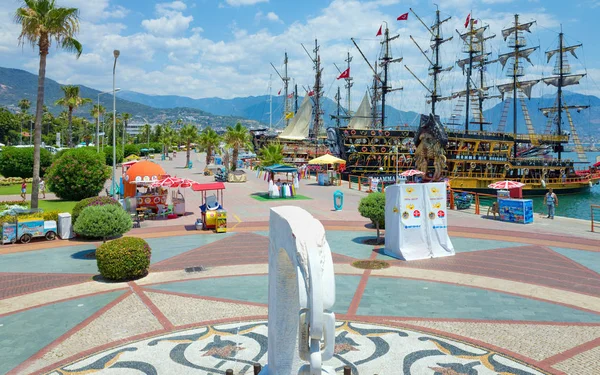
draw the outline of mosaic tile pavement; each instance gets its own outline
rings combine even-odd
[[[336,356],[330,364],[340,370],[345,365],[351,365],[354,374],[600,374],[600,255],[587,240],[561,236],[539,240],[525,233],[489,231],[490,239],[480,239],[487,233],[481,228],[470,234],[464,231],[452,238],[458,254],[454,257],[405,263],[380,254],[380,248],[362,242],[375,234],[362,224],[324,221],[327,231],[336,271],[336,303],[333,308],[338,318]],[[181,232],[182,236],[140,232],[139,237],[147,236],[154,251],[150,276],[130,283],[105,283],[97,280],[95,261],[87,256],[97,245],[66,242],[48,249],[17,252],[0,254],[0,374],[132,373],[157,374],[220,374],[230,367],[238,374],[250,373],[253,362],[266,363],[268,230],[266,221],[224,235]],[[389,261],[391,267],[383,270],[361,270],[350,266],[354,260],[378,258]],[[185,268],[202,265],[208,269],[202,272],[184,272]]]

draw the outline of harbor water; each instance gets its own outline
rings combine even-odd
[[[565,217],[589,220],[591,216],[590,206],[593,204],[600,205],[600,185],[594,185],[589,192],[573,194],[558,194],[559,205],[556,209],[556,215]],[[534,197],[534,211],[537,213],[547,213],[547,209],[543,202],[543,197]],[[586,152],[590,165],[600,160],[600,152]],[[578,160],[576,152],[568,152],[561,155],[565,159]],[[577,167],[579,169],[583,167]]]

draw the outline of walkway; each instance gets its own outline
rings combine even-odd
[[[338,369],[350,364],[354,374],[586,374],[600,373],[600,238],[575,234],[553,227],[512,225],[460,214],[450,216],[450,234],[457,253],[454,257],[406,263],[381,255],[381,247],[363,244],[375,234],[365,220],[356,216],[356,205],[362,193],[347,193],[343,212],[331,211],[331,189],[307,185],[301,191],[312,200],[292,201],[315,214],[325,225],[336,271],[336,301],[334,308],[338,322],[335,355],[330,364]],[[151,222],[155,226],[132,230],[131,235],[147,239],[153,250],[150,275],[130,283],[107,283],[98,278],[95,260],[90,257],[98,242],[58,241],[0,247],[0,373],[16,374],[123,373],[158,374],[224,374],[229,367],[237,374],[252,374],[252,363],[266,364],[268,243],[268,207],[291,202],[260,202],[248,196],[263,184],[252,178],[247,184],[228,184],[224,203],[230,214],[230,233],[197,232],[181,220]],[[357,259],[384,259],[391,267],[380,270],[361,270],[351,265]],[[186,193],[190,210],[194,196]]]

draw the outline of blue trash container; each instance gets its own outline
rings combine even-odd
[[[336,211],[341,210],[342,210],[344,198],[344,194],[340,190],[336,190],[338,191],[335,191],[333,196],[334,200],[334,208]]]

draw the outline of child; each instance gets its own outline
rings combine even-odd
[[[25,179],[22,180],[21,189],[21,196],[24,202],[26,199],[26,189],[27,187]]]

